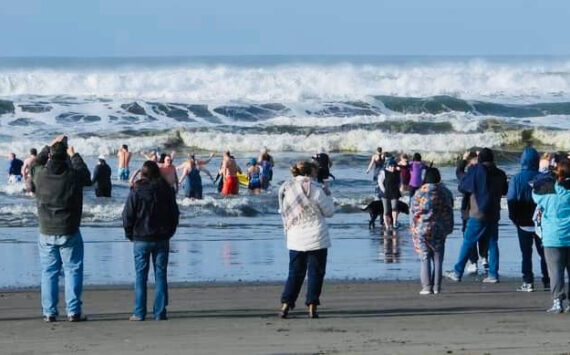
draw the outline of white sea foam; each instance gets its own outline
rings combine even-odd
[[[301,102],[311,100],[351,100],[374,95],[427,96],[449,94],[469,98],[493,97],[497,98],[506,97],[529,101],[545,98],[559,99],[570,95],[570,61],[552,60],[521,62],[496,62],[481,60],[445,60],[437,63],[395,64],[333,64],[329,65],[297,64],[234,66],[226,64],[212,65],[184,64],[168,67],[107,68],[65,69],[35,68],[20,69],[6,68],[0,69],[0,96],[29,95],[58,95],[185,100],[196,102],[225,102],[240,101],[263,102]]]

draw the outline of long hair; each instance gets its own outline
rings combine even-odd
[[[141,178],[150,181],[158,181],[161,179],[160,170],[156,162],[149,160],[148,160],[143,163],[141,170]]]
[[[559,182],[562,182],[568,179],[570,179],[570,162],[568,161],[563,161],[559,163],[558,162],[555,172],[556,177]]]

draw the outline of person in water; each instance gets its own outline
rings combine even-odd
[[[210,179],[214,182],[215,180],[211,173],[206,167],[206,166],[212,159],[215,155],[215,153],[211,153],[208,158],[209,159],[203,160],[197,160],[194,154],[190,154],[185,162],[175,168],[178,170],[180,170],[183,172],[190,167],[191,161],[193,161],[192,164],[196,165],[196,168],[201,172],[203,172],[210,177]]]
[[[441,291],[442,268],[446,237],[453,232],[453,194],[442,184],[439,170],[435,168],[427,168],[423,184],[414,194],[410,208],[410,229],[414,247],[421,259],[421,272],[420,276],[422,287],[419,295],[437,294]]]
[[[315,164],[310,162],[300,162],[291,167],[293,177],[281,186],[278,193],[279,209],[283,220],[289,254],[289,274],[281,298],[282,308],[279,316],[286,319],[290,310],[294,308],[306,275],[308,280],[307,291],[305,303],[308,308],[310,318],[318,318],[317,307],[320,303],[320,299],[326,268],[328,249],[331,245],[328,228],[325,218],[334,216],[334,205],[330,192],[325,183],[322,187],[314,181],[317,176],[317,168]]]
[[[169,255],[169,241],[176,231],[179,221],[179,211],[176,201],[176,197],[171,185],[162,178],[158,165],[151,161],[146,161],[143,165],[141,171],[141,177],[134,185],[129,194],[122,213],[123,226],[126,238],[133,242],[134,263],[136,276],[135,281],[135,303],[130,321],[144,321],[147,313],[147,282],[151,261],[153,265],[155,277],[153,317],[158,321],[167,320],[168,293],[167,274]]]
[[[177,175],[176,168],[173,164],[172,157],[169,155],[165,155],[162,164],[159,163],[160,173],[164,180],[173,188],[176,193],[179,187],[178,184],[178,179]]]
[[[273,157],[269,153],[269,151],[265,146],[261,151],[258,161],[258,164],[260,168],[261,186],[262,189],[267,190],[273,178],[273,172],[274,162]]]
[[[132,154],[129,151],[127,145],[122,145],[117,154],[118,162],[118,179],[121,181],[128,181],[130,173],[129,166]]]
[[[411,177],[409,161],[408,155],[404,153],[400,155],[400,160],[397,165],[397,167],[398,171],[399,169],[401,182],[400,189],[402,192],[410,190],[409,189],[409,184]]]
[[[21,160],[17,158],[15,153],[11,152],[10,151],[8,158],[9,158],[8,169],[8,183],[16,183],[21,182],[22,178],[22,168],[23,164],[22,160]]]
[[[400,184],[400,175],[396,168],[396,163],[395,158],[391,157],[386,160],[385,168],[379,173],[378,180],[378,186],[381,193],[381,198],[383,206],[385,231],[390,233],[393,229],[397,229],[399,226],[397,221],[398,217],[398,201],[401,196],[399,188]]]
[[[32,186],[32,178],[31,169],[36,160],[37,156],[37,151],[35,148],[31,148],[33,149],[30,149],[30,155],[24,160],[23,165],[21,169],[21,174],[24,180],[27,194],[31,194]]]
[[[327,153],[324,147],[321,147],[316,155],[312,157],[313,161],[317,164],[317,182],[322,183],[330,177],[334,177],[330,172],[330,168],[332,167],[333,163],[331,159]]]
[[[410,174],[409,191],[410,201],[413,196],[415,192],[422,184],[423,179],[422,176],[423,171],[426,169],[426,165],[422,161],[422,156],[418,153],[414,153],[412,161],[410,165]]]
[[[222,165],[218,174],[222,175],[223,183],[221,194],[224,196],[237,195],[239,192],[239,182],[237,174],[241,172],[235,160],[231,155],[230,151],[226,151],[223,156]]]
[[[259,194],[261,189],[261,170],[257,163],[257,161],[255,158],[251,158],[248,164],[247,177],[248,175],[248,188],[249,192],[255,194]]]
[[[200,174],[200,169],[197,161],[194,155],[190,155],[188,160],[183,166],[182,176],[179,184],[182,186],[185,197],[195,199],[203,199],[203,193],[202,180]]]
[[[377,181],[378,176],[380,172],[384,167],[385,161],[385,157],[383,153],[382,147],[378,147],[376,151],[372,156],[366,172],[367,175],[373,168],[373,181]]]
[[[111,174],[112,174],[110,166],[106,162],[104,154],[98,157],[98,163],[95,167],[93,173],[92,182],[94,186],[95,190],[95,195],[98,197],[111,197],[112,184],[111,179]]]

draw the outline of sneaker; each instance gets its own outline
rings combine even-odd
[[[534,292],[534,287],[533,283],[527,283],[523,282],[521,286],[518,289],[517,287],[517,291],[524,292]]]
[[[80,322],[87,321],[87,317],[83,314],[75,314],[73,315],[68,315],[67,320],[68,318],[68,322]]]
[[[419,293],[419,295],[429,295],[433,293],[431,289],[422,289]]]
[[[558,314],[563,313],[564,310],[563,309],[562,300],[558,299],[555,299],[553,302],[553,306],[549,309],[546,311],[549,313]]]
[[[482,281],[484,283],[499,283],[499,279],[495,277],[487,276],[489,277],[485,277]]]
[[[477,274],[478,270],[477,263],[475,262],[476,263],[469,262],[467,267],[466,270],[467,274],[471,275],[476,274]]]
[[[57,322],[57,317],[52,315],[50,316],[44,316],[44,322],[46,323],[50,323]]]
[[[456,271],[446,271],[444,274],[444,276],[448,279],[456,282],[460,282],[461,280],[461,278],[454,272]]]
[[[435,295],[438,295],[441,291],[436,289],[436,290],[433,291],[434,296]]]
[[[487,260],[487,258],[481,258],[482,262],[482,267],[486,270],[490,269],[489,268],[488,258]]]
[[[144,318],[139,317],[135,315],[133,315],[129,317],[129,321],[144,321]]]

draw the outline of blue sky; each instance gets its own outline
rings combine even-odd
[[[459,55],[570,55],[570,40],[566,39],[570,31],[570,1],[564,0],[368,0],[323,1],[319,0],[98,0],[0,0],[0,56],[155,56],[288,54]]]

